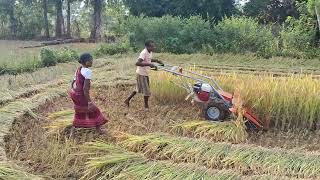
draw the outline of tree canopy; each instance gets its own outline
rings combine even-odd
[[[219,20],[223,18],[221,17],[227,16],[231,16],[235,11],[235,4],[234,0],[125,0],[124,2],[126,6],[130,9],[130,12],[134,15],[138,16],[142,14],[147,16],[160,17],[164,15],[172,15],[177,16],[188,17],[194,15],[201,15],[203,18],[213,20]]]

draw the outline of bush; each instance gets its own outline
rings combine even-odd
[[[56,54],[54,50],[49,48],[42,48],[40,52],[40,56],[42,64],[45,67],[54,66],[58,63]]]
[[[40,52],[41,61],[43,66],[47,67],[56,65],[58,63],[63,63],[78,60],[79,58],[78,52],[76,50],[66,47],[56,50],[49,48],[42,48]]]
[[[288,17],[287,21],[286,22],[286,27],[283,27],[283,28],[280,34],[281,36],[282,44],[282,48],[281,55],[285,56],[289,56],[299,58],[312,58],[320,55],[319,50],[314,47],[315,42],[314,41],[316,34],[316,28],[314,23],[312,22],[313,20],[304,15],[302,15],[298,20],[291,17]]]
[[[79,58],[78,52],[75,50],[67,47],[63,47],[65,48],[62,48],[58,51],[54,52],[56,53],[57,62],[60,63],[70,62],[71,61],[78,60]]]
[[[183,19],[179,17],[165,16],[160,18],[152,17],[153,18],[140,16],[141,17],[130,17],[125,23],[125,33],[129,35],[130,45],[136,50],[143,48],[145,40],[150,39],[154,40],[157,45],[157,50],[161,52],[182,53],[193,53],[197,52],[201,49],[203,44],[209,43],[212,35],[212,31],[210,27],[210,23],[199,16],[194,16],[187,19]]]
[[[129,50],[129,46],[125,43],[117,43],[113,44],[102,44],[97,48],[94,50],[94,54],[96,57],[100,57],[105,55],[109,55],[122,54],[127,53]]]
[[[261,26],[257,21],[251,18],[239,17],[233,17],[229,18],[224,18],[219,24],[215,26],[214,31],[214,37],[213,48],[222,53],[228,52],[239,53],[252,52],[257,53],[263,56],[271,56],[277,53],[277,49],[276,40],[273,36],[270,28]]]
[[[314,47],[315,33],[314,20],[301,16],[299,20],[291,21],[286,21],[286,28],[282,28],[275,29],[276,25],[261,25],[256,19],[244,17],[235,17],[225,18],[212,28],[212,24],[205,20],[199,16],[194,16],[184,19],[179,17],[165,16],[159,18],[155,17],[135,17],[131,16],[125,22],[121,33],[128,35],[130,45],[135,51],[140,50],[144,47],[144,40],[151,39],[156,42],[158,52],[169,52],[178,54],[187,53],[193,53],[204,52],[208,54],[219,53],[245,53],[250,52],[266,58],[279,55],[284,56],[290,56],[308,58],[316,57],[320,55],[320,51]]]

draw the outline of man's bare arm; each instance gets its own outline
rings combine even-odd
[[[164,63],[160,60],[156,59],[151,59],[151,62],[155,62],[159,64],[163,64]]]
[[[136,64],[136,66],[146,67],[145,66],[153,67],[155,66],[151,63],[145,63],[144,64],[143,59],[139,58]]]

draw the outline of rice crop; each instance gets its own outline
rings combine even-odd
[[[239,76],[234,74],[232,75],[222,75],[217,78],[222,87],[228,91],[233,92],[237,88],[244,102],[244,106],[251,107],[265,124],[266,126],[270,125],[282,130],[291,129],[313,129],[316,123],[320,122],[320,96],[319,92],[320,86],[320,81],[312,78],[312,75],[303,75],[297,76],[293,75],[286,78],[277,78],[270,76]]]
[[[219,171],[215,171],[211,172],[206,169],[202,169],[194,165],[184,164],[176,164],[168,162],[154,162],[150,162],[145,164],[141,164],[130,166],[113,179],[120,180],[124,180],[129,178],[137,180],[140,179],[151,179],[155,180],[160,179],[167,180],[171,179],[184,180],[191,180],[195,179],[210,180],[217,180],[226,179],[224,180],[240,179],[240,175],[234,172],[225,170]]]
[[[231,121],[232,122],[219,122],[199,121],[191,121],[173,126],[170,132],[177,135],[198,138],[203,138],[208,139],[214,141],[227,142],[238,143],[245,142],[248,136],[248,134],[243,126],[239,125],[235,122]]]
[[[48,117],[50,120],[49,126],[44,127],[49,130],[49,133],[60,132],[60,131],[72,126],[73,118],[74,114],[74,110],[63,110],[65,111],[61,111],[50,114]]]
[[[207,72],[202,74],[204,74],[212,77],[217,80],[221,87],[230,93],[234,93],[236,89],[242,98],[244,107],[248,108],[258,115],[259,118],[263,123],[265,127],[274,127],[282,130],[295,129],[314,129],[316,124],[320,122],[320,80],[314,79],[312,75],[293,75],[289,77],[274,77],[271,75],[253,75],[221,74],[214,77]],[[175,82],[182,83],[181,79],[168,73],[162,72],[153,73],[151,83],[152,91],[156,99],[160,102],[183,102],[186,94],[182,88],[171,82]],[[194,85],[192,81],[189,85]]]
[[[95,158],[90,158],[87,164],[87,169],[82,179],[92,178],[97,179],[116,179],[118,180],[127,179],[176,179],[181,180],[190,179],[237,179],[239,178],[238,174],[230,171],[225,170],[221,171],[210,171],[205,168],[200,167],[196,167],[196,165],[186,164],[175,164],[170,162],[164,161],[151,161],[149,160],[141,154],[129,152],[125,150],[114,145],[109,144],[102,142],[87,143],[85,148],[89,148],[98,154]]]
[[[118,144],[133,152],[141,152],[148,157],[159,160],[171,160],[175,162],[180,162],[195,163],[201,166],[205,166],[209,168],[222,169],[226,168],[238,170],[246,174],[269,174],[278,176],[279,175],[302,178],[319,178],[320,170],[320,156],[316,154],[309,154],[289,152],[287,150],[275,149],[270,149],[249,145],[234,145],[226,143],[210,143],[202,140],[198,140],[187,138],[178,138],[162,134],[154,134],[142,136],[137,136],[120,133],[118,136]]]
[[[94,143],[88,143],[82,146],[90,151],[88,152],[93,152],[98,155],[95,157],[89,158],[86,164],[86,171],[81,179],[110,179],[124,169],[133,164],[142,163],[147,160],[140,154],[133,153],[124,151],[125,150],[113,145],[101,142],[96,142]]]
[[[39,180],[42,178],[38,177],[37,177],[28,173],[23,170],[16,168],[18,167],[13,167],[6,162],[0,162],[0,179],[9,180],[25,179],[26,180]]]
[[[182,82],[180,77],[168,73],[162,72],[151,73],[151,78],[150,84],[153,95],[155,99],[159,102],[164,104],[169,103],[183,103],[188,94],[186,92],[184,89],[176,85],[175,83],[180,83]]]

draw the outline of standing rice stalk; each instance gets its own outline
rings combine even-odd
[[[253,75],[221,74],[213,76],[211,72],[206,72],[206,75],[211,76],[218,81],[221,87],[228,92],[233,93],[237,90],[243,101],[243,106],[255,112],[263,122],[265,126],[271,126],[282,130],[297,129],[314,129],[316,124],[320,122],[320,81],[311,75],[294,75],[287,77],[274,77],[271,75]],[[171,102],[183,102],[186,95],[185,91],[171,82],[182,82],[180,77],[163,72],[158,72],[151,75],[152,79],[151,86],[156,99],[160,102],[166,103]]]

